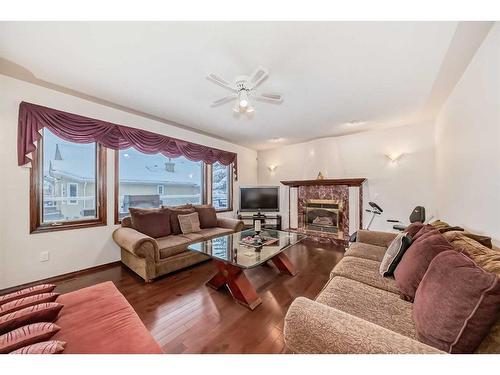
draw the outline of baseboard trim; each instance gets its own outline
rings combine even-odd
[[[56,283],[67,280],[67,279],[85,275],[92,272],[114,267],[115,266],[121,264],[121,260],[112,262],[96,266],[84,269],[63,274],[31,282],[7,288],[3,289],[0,289],[0,295],[7,294],[25,288],[43,283]]]

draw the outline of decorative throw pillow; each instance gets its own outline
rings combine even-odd
[[[178,217],[178,215],[184,215],[189,214],[195,212],[194,206],[193,207],[181,209],[177,208],[169,208],[170,214],[170,222],[172,234],[173,234],[177,235],[182,233],[179,222]]]
[[[443,236],[436,230],[422,236],[413,242],[404,254],[401,260],[394,271],[394,276],[396,284],[402,298],[409,301],[413,301],[417,288],[425,273],[430,263],[435,256],[444,251],[453,250],[453,248]]]
[[[500,251],[494,250],[482,245],[478,242],[472,239],[462,232],[448,232],[444,234],[444,236],[456,250],[465,254],[471,258],[475,263],[486,271],[495,273],[500,276]]]
[[[412,223],[405,229],[404,233],[405,233],[413,239],[413,238],[417,233],[424,225],[423,223],[419,222],[414,222],[416,223]]]
[[[22,326],[33,323],[42,322],[54,322],[63,306],[64,305],[54,302],[49,302],[27,307],[5,315],[0,316],[0,334],[2,334]]]
[[[133,228],[132,223],[131,217],[129,216],[127,216],[121,219],[121,226],[127,228]]]
[[[167,236],[171,234],[170,215],[170,210],[166,208],[154,208],[150,209],[130,208],[132,227],[136,230],[151,237],[156,238]]]
[[[430,225],[437,229],[441,228],[450,227],[450,225],[446,222],[440,220],[436,220],[432,222],[431,221]]]
[[[437,229],[430,225],[423,225],[419,231],[412,236],[411,236],[413,241],[415,241],[422,236],[427,235],[425,234],[439,232]]]
[[[181,229],[182,234],[186,234],[195,232],[199,232],[201,230],[200,226],[200,222],[197,211],[196,212],[184,215],[178,215],[179,224]]]
[[[195,205],[194,207],[199,216],[200,226],[202,229],[209,228],[217,227],[217,219],[216,212],[215,208],[211,205]]]
[[[33,295],[52,292],[56,286],[52,284],[42,284],[23,289],[15,292],[0,296],[0,305],[25,297],[31,296]]]
[[[473,240],[490,249],[492,249],[493,248],[492,241],[491,237],[480,235],[468,232],[464,232],[463,235]]]
[[[52,340],[38,343],[23,347],[12,352],[9,354],[58,354],[63,352],[66,344],[66,342],[60,341],[56,341]]]
[[[411,238],[403,233],[399,233],[396,237],[391,243],[387,249],[383,259],[380,265],[379,271],[382,276],[389,276],[393,275],[394,271],[404,254],[411,244]]]
[[[445,227],[437,228],[440,233],[444,233],[452,231],[464,231],[464,229],[460,227],[456,226],[452,227],[451,226],[449,227]]]
[[[50,302],[54,302],[60,294],[58,293],[41,293],[43,294],[34,295],[22,298],[0,305],[0,316],[19,310],[23,309],[30,306],[37,305],[43,303]]]
[[[28,325],[16,329],[0,336],[0,354],[10,353],[10,352],[28,345],[47,340],[60,330],[60,327],[52,323],[36,323]]]
[[[465,255],[452,250],[440,253],[432,261],[416,292],[413,308],[413,316],[418,337],[420,341],[450,353],[471,353],[475,351],[496,321],[500,313],[500,280],[497,275],[484,271]]]

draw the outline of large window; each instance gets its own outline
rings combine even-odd
[[[44,128],[42,137],[35,152],[31,174],[31,209],[30,228],[31,232],[38,232],[83,227],[106,224],[105,201],[105,149],[95,143],[89,144],[79,144],[66,141],[59,138],[47,129]]]
[[[116,169],[117,173],[116,178],[118,182],[115,193],[118,198],[116,202],[115,218],[117,222],[129,214],[129,207],[138,207],[147,208],[158,207],[162,205],[173,206],[187,203],[200,204],[204,202],[204,170],[202,162],[192,162],[184,157],[172,158],[165,157],[161,154],[144,154],[132,148],[121,150],[115,154],[118,165]]]
[[[212,201],[213,205],[217,211],[228,211],[232,210],[232,167],[223,165],[217,162],[212,165],[211,187]]]

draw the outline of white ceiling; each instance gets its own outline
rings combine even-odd
[[[260,149],[277,146],[269,140],[278,136],[283,144],[385,126],[403,125],[419,121],[456,28],[457,22],[149,22],[105,23],[87,22],[56,22],[16,23],[2,22],[0,26],[0,57],[27,69],[39,79],[164,119],[253,148]],[[215,108],[209,106],[212,101],[226,95],[227,91],[205,79],[207,74],[213,72],[230,81],[237,75],[250,74],[259,64],[269,69],[270,77],[260,86],[262,90],[283,93],[283,104],[253,103],[257,110],[252,117],[234,115],[230,102]],[[368,121],[364,126],[344,124],[352,120]]]

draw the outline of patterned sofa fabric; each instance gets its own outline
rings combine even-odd
[[[291,305],[285,318],[284,335],[286,346],[295,353],[310,354],[334,353],[345,354],[431,354],[445,353],[432,347],[406,336],[340,310],[300,296]]]
[[[416,335],[415,327],[412,317],[412,304],[403,300],[396,294],[350,279],[339,276],[332,278],[315,300],[318,302],[324,304],[386,328],[415,339]]]
[[[351,256],[381,262],[384,256],[387,249],[386,247],[379,246],[358,242],[353,242],[350,246],[345,252],[344,256]]]
[[[354,280],[392,293],[399,294],[399,291],[396,285],[394,278],[390,277],[382,277],[379,272],[380,262],[351,256],[349,256],[342,259],[331,272],[330,277],[340,276]]]

